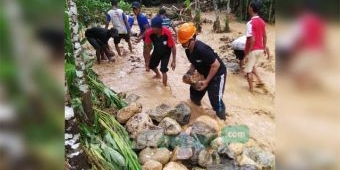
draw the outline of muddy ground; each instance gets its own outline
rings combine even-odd
[[[143,111],[153,108],[163,103],[174,106],[181,101],[186,101],[190,106],[192,110],[192,116],[190,122],[193,122],[198,117],[202,115],[208,115],[216,119],[210,105],[209,100],[207,95],[203,98],[202,107],[193,106],[189,100],[189,85],[182,83],[182,77],[190,65],[180,44],[177,44],[177,67],[175,71],[170,70],[168,73],[168,87],[164,87],[161,80],[152,79],[154,72],[146,72],[144,66],[144,60],[142,54],[143,43],[134,43],[136,37],[132,38],[133,46],[133,53],[129,52],[127,43],[123,40],[119,45],[123,55],[119,57],[116,54],[115,63],[104,62],[99,65],[94,65],[94,69],[99,75],[102,81],[116,92],[124,92],[137,94],[142,97],[138,101],[143,104]],[[239,74],[235,74],[230,71],[228,73],[223,99],[226,105],[229,116],[226,124],[219,126],[232,125],[247,125],[250,130],[250,137],[263,148],[274,153],[275,143],[275,133],[276,129],[275,124],[274,102],[275,88],[275,55],[272,61],[263,61],[258,71],[266,85],[267,93],[264,93],[263,89],[256,89],[255,94],[249,93],[247,81],[243,75]],[[232,61],[236,61],[231,49],[228,47],[233,39],[245,34],[245,23],[230,21],[231,33],[221,33],[217,34],[212,32],[212,23],[203,23],[203,31],[198,35],[198,39],[208,44],[218,53],[221,58],[227,58]],[[267,25],[268,45],[270,49],[271,55],[274,55],[275,30],[273,25]],[[207,13],[202,13],[202,18],[214,21],[215,15],[212,11]],[[95,51],[86,43],[85,48],[91,56],[95,56]],[[136,22],[132,29],[136,32],[140,31]],[[109,43],[113,51],[116,53],[112,39]],[[226,15],[221,12],[221,26]]]

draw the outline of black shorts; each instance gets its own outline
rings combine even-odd
[[[166,73],[169,69],[168,70],[168,65],[170,58],[171,53],[164,55],[156,55],[152,54],[150,60],[149,64],[149,68],[152,69],[152,70],[157,68],[159,64],[160,63],[161,63],[160,70],[162,73]]]
[[[235,54],[237,59],[239,60],[243,60],[245,56],[244,51],[245,50],[234,50],[234,54]]]
[[[116,37],[114,37],[114,44],[119,44],[122,38],[123,39],[127,42],[131,39],[130,38],[129,34],[120,34]]]
[[[87,39],[92,46],[97,50],[99,50],[105,45],[107,45],[98,39],[94,38],[87,38]]]

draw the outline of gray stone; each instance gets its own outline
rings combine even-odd
[[[151,119],[156,121],[159,122],[160,122],[172,112],[174,112],[174,108],[172,108],[172,107],[165,104],[162,104],[153,109],[149,110],[146,112],[150,117]]]
[[[240,168],[240,170],[259,170],[259,168],[257,166],[248,164],[244,164],[246,165],[242,165]]]
[[[141,164],[145,164],[148,160],[152,160],[157,161],[164,165],[169,162],[170,158],[170,151],[166,148],[150,148],[148,147],[144,149],[139,153],[139,161]]]
[[[116,116],[118,122],[123,123],[125,123],[134,115],[141,112],[142,110],[142,105],[139,103],[133,102],[131,103],[127,106],[120,110],[118,112]]]
[[[193,154],[191,147],[187,147],[181,146],[182,147],[176,146],[173,152],[173,155],[171,160],[173,161],[180,160],[185,160],[190,158]]]
[[[131,94],[127,96],[125,100],[125,102],[129,104],[130,103],[135,102],[141,97],[135,94]]]
[[[189,106],[184,102],[180,102],[175,108],[175,110],[170,113],[169,117],[170,117],[176,120],[180,125],[184,125],[188,124],[191,116],[191,110]]]
[[[213,163],[213,159],[211,154],[205,149],[203,150],[199,153],[198,162],[198,164],[203,167],[207,167],[207,166],[212,164]]]
[[[188,170],[188,168],[182,164],[177,162],[168,162],[170,163],[166,164],[163,170]]]
[[[147,114],[143,113],[138,113],[129,119],[125,126],[127,131],[129,134],[130,138],[134,139],[136,138],[138,134],[150,129],[150,127],[154,126],[151,119],[150,118]]]
[[[164,132],[163,128],[154,126],[156,127],[150,127],[150,130],[145,131],[139,134],[138,135],[136,141],[136,149],[143,149],[146,147],[158,147],[158,146],[161,142],[163,138]]]
[[[167,135],[178,135],[181,131],[182,130],[180,125],[173,119],[168,117],[165,117],[159,124],[159,126],[163,128],[164,129],[164,133]]]
[[[272,153],[265,151],[264,151],[259,148],[255,147],[251,147],[249,148],[245,148],[242,153],[254,161],[261,167],[265,169],[273,169],[275,165],[275,157]]]
[[[192,129],[190,133],[191,135],[192,136],[196,138],[204,145],[209,145],[212,140],[217,137],[217,131],[215,129],[208,125],[202,122],[196,122],[192,125]]]
[[[142,170],[162,170],[163,167],[161,163],[157,161],[152,160],[148,160],[142,167]]]

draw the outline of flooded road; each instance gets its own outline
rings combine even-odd
[[[151,79],[154,74],[152,71],[146,72],[144,66],[144,60],[142,54],[143,43],[134,43],[135,38],[132,38],[133,46],[133,53],[129,53],[127,43],[123,40],[119,45],[122,52],[122,57],[115,56],[115,63],[102,62],[102,64],[93,67],[105,84],[116,92],[127,92],[127,94],[135,94],[141,97],[138,101],[143,104],[143,111],[153,108],[163,103],[173,106],[177,105],[181,101],[186,101],[192,109],[191,123],[198,117],[202,115],[207,115],[215,118],[207,95],[203,98],[201,107],[193,106],[189,100],[189,85],[182,83],[182,77],[188,69],[190,64],[185,55],[184,50],[179,43],[176,45],[177,49],[177,62],[176,70],[169,70],[168,75],[168,87],[164,87],[160,79]],[[274,59],[268,63],[266,60],[258,70],[259,73],[266,85],[267,93],[263,93],[262,89],[256,89],[255,95],[248,92],[248,85],[244,76],[240,74],[234,74],[228,71],[226,86],[223,98],[226,105],[228,114],[228,120],[226,125],[247,125],[250,130],[250,137],[263,148],[273,152],[275,147],[275,117],[274,108],[275,80]],[[219,48],[230,43],[225,41],[220,41],[220,38],[227,37],[230,39],[234,39],[245,33],[245,23],[230,22],[231,33],[226,33],[216,34],[212,33],[212,24],[203,24],[203,32],[198,35],[198,39],[208,44],[219,54],[221,58],[229,58],[233,57],[232,51]],[[267,25],[268,43],[272,56],[274,53],[275,30],[273,26]],[[204,13],[202,18],[213,20],[214,16],[213,13]],[[112,39],[109,43],[114,53],[115,51]],[[137,31],[137,25],[134,25],[133,30]],[[95,53],[92,49],[89,53],[93,55]],[[223,15],[220,22],[223,23]]]

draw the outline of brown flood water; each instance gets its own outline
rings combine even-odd
[[[192,116],[190,122],[193,122],[198,117],[202,115],[207,115],[216,119],[214,113],[211,108],[207,94],[202,101],[202,107],[193,106],[189,101],[189,85],[182,83],[182,77],[190,65],[180,44],[177,44],[177,65],[176,70],[169,70],[168,75],[168,87],[164,87],[161,80],[152,79],[153,71],[146,72],[144,66],[144,60],[142,54],[142,50],[143,46],[142,42],[136,44],[132,38],[134,49],[132,54],[128,51],[128,47],[126,41],[121,41],[120,46],[122,53],[121,57],[115,57],[116,63],[110,63],[104,62],[100,65],[94,65],[94,69],[99,75],[102,81],[109,87],[117,92],[124,92],[137,94],[142,97],[138,101],[143,104],[143,111],[153,108],[163,103],[174,106],[181,101],[186,101],[190,106],[192,110]],[[241,75],[228,72],[226,86],[223,98],[229,115],[227,124],[218,126],[233,125],[247,125],[250,130],[250,137],[258,143],[263,148],[273,152],[275,147],[275,122],[274,107],[275,83],[274,60],[268,64],[268,62],[258,69],[259,73],[266,85],[268,93],[264,94],[261,89],[257,89],[255,94],[253,95],[248,92],[248,85],[246,79]],[[198,39],[208,44],[222,57],[232,54],[232,51],[221,52],[220,47],[228,43],[225,41],[220,41],[220,37],[228,37],[234,39],[245,33],[245,23],[230,22],[231,33],[216,34],[212,33],[212,24],[203,24],[203,32],[198,35]],[[268,45],[273,56],[274,53],[275,30],[273,26],[267,25],[267,33],[269,38]],[[203,13],[202,18],[213,19],[215,13]],[[116,54],[112,40],[110,40],[110,46]],[[138,31],[137,25],[134,25],[133,30]],[[88,52],[93,55],[94,51],[92,50]],[[221,24],[223,20],[223,16],[221,16]],[[84,49],[93,49],[88,47]]]

